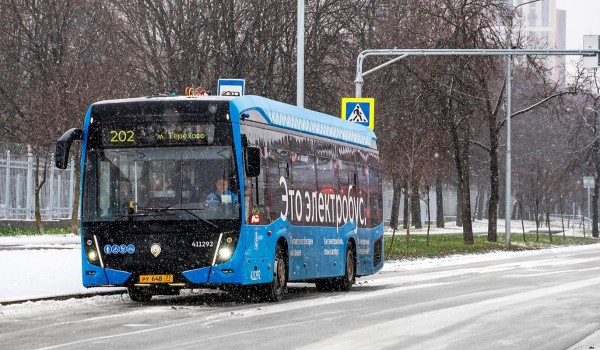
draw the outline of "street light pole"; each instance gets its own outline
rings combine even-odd
[[[512,56],[507,54],[506,59],[506,139],[506,151],[505,190],[505,247],[510,249],[510,243],[511,239],[510,232],[511,226],[512,202],[511,185],[512,181],[511,162],[511,129],[512,103],[511,99],[512,91],[511,76]],[[511,12],[511,18],[510,25],[507,29],[506,38],[506,49],[511,51],[512,44],[511,35],[512,31],[513,15]],[[513,7],[513,13],[518,7],[528,4],[540,1],[542,0],[532,0]],[[513,6],[513,0],[508,0],[509,5]]]
[[[305,40],[304,38],[305,22],[304,18],[305,6],[304,0],[298,0],[297,3],[297,107],[304,107],[304,50]]]
[[[600,185],[595,181],[600,175],[600,110],[586,106],[586,110],[594,112],[594,141],[592,147],[593,154],[592,155],[596,171],[593,177],[591,177],[592,186],[588,186],[588,219],[592,219],[592,235],[597,238],[598,234],[598,220],[597,207],[598,199],[597,197],[599,192],[596,186]],[[590,194],[590,188],[594,188],[593,202],[593,206],[591,205]],[[592,207],[594,210],[592,213]]]
[[[510,248],[511,198],[511,119],[511,113],[512,109],[511,102],[511,94],[512,90],[511,81],[511,76],[512,56],[507,54],[506,59],[506,139],[506,151],[505,200],[505,247]],[[512,12],[511,14],[511,24],[507,29],[506,38],[506,46],[507,50],[511,50]],[[511,6],[513,5],[512,0],[508,0]]]

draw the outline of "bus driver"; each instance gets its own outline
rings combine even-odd
[[[228,181],[221,178],[216,181],[216,191],[212,192],[207,196],[205,201],[208,203],[238,203],[238,196],[234,193],[228,189]]]

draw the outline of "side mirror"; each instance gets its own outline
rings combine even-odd
[[[83,130],[76,128],[72,128],[64,133],[58,140],[56,145],[55,156],[55,164],[56,168],[62,169],[66,169],[67,167],[69,151],[73,140],[83,140]]]
[[[249,146],[251,147],[246,147],[245,154],[246,152],[246,158],[245,171],[247,177],[255,177],[260,175],[260,158],[261,150],[259,147],[255,147]]]

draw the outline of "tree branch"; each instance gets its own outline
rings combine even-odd
[[[478,146],[482,149],[486,151],[488,153],[492,150],[488,147],[477,141],[472,140],[471,143],[476,146]]]
[[[577,92],[571,91],[563,91],[551,95],[532,105],[524,109],[518,111],[511,114],[511,119],[517,116],[525,113],[547,102],[552,99],[563,95],[570,94],[574,94]],[[506,119],[499,123],[498,133],[503,128],[506,123]]]

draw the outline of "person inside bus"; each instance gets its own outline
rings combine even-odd
[[[131,202],[133,198],[131,190],[131,185],[129,181],[119,181],[119,189],[118,196],[115,200],[111,205],[109,209],[109,213],[112,214],[119,213],[123,213],[127,212],[130,208]]]
[[[228,189],[228,181],[220,177],[216,182],[216,190],[208,195],[205,199],[206,203],[238,203],[238,196],[234,193]]]

